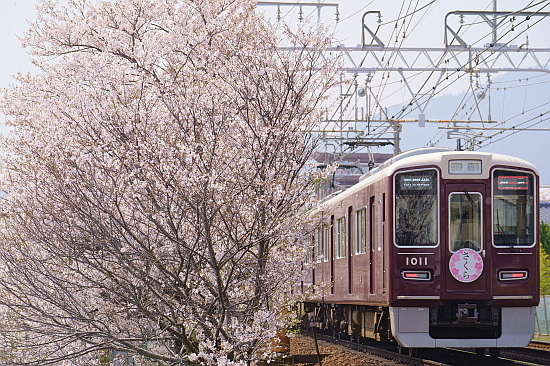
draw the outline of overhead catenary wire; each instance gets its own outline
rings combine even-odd
[[[467,74],[463,74],[460,67],[459,70],[451,72],[442,82],[433,86],[435,90],[433,96],[439,95]],[[402,118],[407,115],[416,110],[421,106],[425,106],[427,101],[418,100],[418,105],[414,104],[418,97],[416,97],[411,99],[408,103],[403,104],[402,112],[398,112],[394,118]],[[539,8],[533,10],[533,15],[542,12],[545,7],[548,6],[548,2],[541,1],[534,4],[532,2],[523,9],[518,11],[527,10],[531,9],[542,4]],[[381,99],[385,86],[389,85],[388,78],[382,77],[382,82],[376,86],[371,84],[371,89],[378,89],[378,99]],[[507,29],[505,33],[500,33],[498,40],[502,39],[531,19],[525,19],[515,23],[515,29]],[[519,37],[527,32],[529,28],[537,24],[544,19],[541,17],[527,28],[515,33],[516,35],[509,42],[513,42]],[[419,89],[417,95],[422,94],[422,90],[426,87],[432,73],[431,73]],[[492,31],[483,35],[478,40],[478,42],[484,39],[491,34]],[[506,24],[502,24],[497,28],[501,30],[509,25]],[[474,59],[469,59],[464,65],[468,65]],[[423,75],[421,71],[413,76],[415,77]],[[445,61],[442,57],[438,64],[440,64]],[[489,51],[491,47],[486,47],[485,51]],[[488,63],[490,56],[486,58]],[[383,74],[385,68],[381,68]],[[442,86],[446,81],[448,83]]]
[[[419,4],[419,0],[402,1],[399,13],[397,18],[380,25],[394,24],[389,39],[398,46],[383,52],[384,65],[389,68],[395,65],[398,56],[398,52],[412,31],[418,27],[426,15],[437,1],[431,1],[425,4]],[[460,67],[447,73],[444,78],[430,85],[434,75],[433,71],[425,78],[419,88],[415,87],[416,92],[409,100],[402,103],[402,108],[393,117],[397,119],[402,119],[420,108],[425,108],[430,98],[423,98],[422,93],[427,94],[426,90],[433,90],[431,98],[442,94],[458,82],[466,75],[464,68]],[[385,67],[381,67],[379,72],[382,76],[378,76],[374,79],[370,76],[368,91],[374,100],[372,114],[382,113],[384,100],[388,100],[392,95],[399,92],[399,90],[386,94],[388,86],[402,83],[402,79],[398,80],[391,80],[390,74]],[[498,41],[503,40],[515,31],[515,36],[504,44],[509,44],[524,34],[528,32],[530,28],[542,21],[542,17],[532,21],[528,19],[514,19],[514,24],[511,28],[509,22],[498,23],[499,36]],[[473,102],[471,97],[461,101],[453,116],[460,112],[464,118],[469,118],[475,113],[480,114],[479,101],[474,100],[475,105],[469,109],[460,108],[460,105]],[[532,1],[517,12],[532,11],[534,15],[541,12],[549,5],[548,1]],[[374,2],[373,0],[342,20],[347,21]],[[413,81],[423,76],[426,72],[418,72],[407,77],[408,81]],[[390,126],[369,131],[375,139],[377,133],[385,132]],[[349,101],[343,103],[341,111],[349,114],[351,106]],[[486,23],[486,20],[468,22],[464,27],[468,28],[474,25]],[[485,33],[474,42],[479,42],[491,35],[491,31]],[[438,66],[448,61],[444,54],[437,62]],[[483,61],[487,63],[498,55],[487,55]],[[466,66],[475,59],[473,55],[462,65]],[[351,79],[357,83],[357,74]],[[492,47],[486,47],[484,51],[491,51]],[[422,14],[419,20],[413,15]],[[524,29],[519,29],[526,24],[530,26]],[[373,83],[374,80],[380,80],[380,83]],[[346,94],[353,89],[349,87]],[[319,1],[320,5],[327,1]],[[314,11],[307,15],[312,16]],[[526,86],[532,84],[525,82]]]
[[[550,105],[550,101],[545,103],[540,104],[529,109],[516,114],[506,120],[494,124],[491,128],[487,128],[487,130],[493,130],[497,131],[493,135],[482,137],[485,140],[489,140],[498,135],[501,135],[509,131],[515,131],[512,135],[518,132],[522,129],[526,129],[538,124],[539,122],[528,126],[524,126],[532,121],[537,119],[549,113],[549,111],[546,111],[530,118],[522,122],[517,123],[514,125],[509,127],[505,127],[506,124],[512,121],[517,118],[523,118],[525,114],[536,110],[542,107]],[[483,142],[479,142],[477,145],[480,147],[485,147],[480,145]],[[501,139],[493,140],[493,142],[500,141]]]
[[[524,101],[521,112],[513,116],[508,119],[495,124],[495,128],[499,128],[514,118],[519,117],[535,110],[545,105],[546,104],[539,105],[526,110],[525,107],[526,101],[525,99],[527,92],[527,87],[549,83],[546,81],[541,81],[531,82],[534,80],[532,79],[549,78],[550,74],[543,74],[541,75],[535,75],[525,78],[525,77],[513,80],[503,81],[491,81],[490,85],[506,84],[508,89],[520,88],[525,88],[526,90],[524,94]],[[443,138],[446,133],[444,130],[440,130],[435,136],[430,139],[426,145],[437,144]],[[465,103],[470,101],[475,95],[466,93],[465,94],[460,104]],[[521,81],[525,79],[525,84],[517,85],[508,85],[511,83],[523,82]],[[451,118],[452,120],[457,115],[459,106]],[[487,86],[484,90],[490,91],[490,86]],[[497,91],[502,88],[498,87],[492,89]],[[465,101],[463,100],[467,97],[469,98]],[[478,103],[477,99],[475,102]]]
[[[456,82],[457,82],[458,78],[453,80],[447,85],[439,89],[439,85],[435,85],[431,88],[437,88],[435,95],[439,94]],[[458,70],[458,71],[454,70],[449,76],[449,79],[455,75],[462,74],[463,71]],[[478,42],[490,35],[490,32],[485,34],[476,41]],[[513,41],[522,34],[528,30],[524,30],[510,41]],[[510,32],[509,30],[506,34],[503,34],[498,38],[501,39]],[[464,65],[463,67],[467,65],[470,62],[474,59],[469,59]],[[536,11],[539,12],[545,7],[549,5],[547,1],[546,4],[543,8]],[[417,109],[417,107],[415,107],[406,114],[405,115]],[[542,21],[544,18],[540,18],[535,24]],[[488,51],[491,47],[486,47],[484,51]],[[401,114],[396,117],[401,118],[404,116]],[[459,76],[464,76],[463,74]],[[425,85],[423,83],[423,88]],[[411,103],[408,104],[411,105]],[[465,52],[467,51],[462,51]]]
[[[406,104],[403,105],[402,111],[397,114],[394,118],[402,118],[418,108],[420,106],[424,107],[427,102],[419,100],[416,96]],[[439,83],[433,87],[435,90],[432,97],[441,93],[459,80],[462,75],[459,75],[459,71],[454,71],[445,78],[443,82],[451,80],[448,84],[441,88],[441,83]],[[382,83],[376,86],[372,85],[370,87],[374,89],[378,88],[377,98],[380,100],[385,88],[388,84],[388,78],[383,76],[382,79]],[[433,74],[433,71],[427,78],[417,94],[421,94],[421,90],[425,88],[430,79]],[[488,32],[479,38],[478,42],[487,37],[492,32]],[[532,13],[534,14],[541,11],[548,4],[545,4],[542,8],[536,10]],[[438,65],[446,61],[443,55],[438,63]],[[500,39],[501,39],[511,31],[509,29],[505,34],[501,34]],[[526,31],[525,29],[514,38],[515,39]],[[532,2],[523,9],[524,10],[532,6]],[[452,78],[457,74],[457,79],[452,81]],[[473,60],[469,59],[465,64],[466,65]],[[384,68],[381,68],[383,75],[385,74]],[[534,5],[538,5],[545,2],[540,2]],[[421,75],[420,71],[415,77]],[[542,20],[541,17],[535,24]],[[392,34],[389,38],[393,37],[393,30]],[[415,107],[415,102],[419,102]],[[488,46],[485,50],[489,50]],[[502,24],[499,28],[504,26]]]
[[[395,21],[395,26],[392,30],[392,34],[390,38],[396,37],[396,42],[402,44],[411,25],[412,19],[407,16],[416,13],[418,9],[416,9],[418,6],[418,0],[416,2],[415,8],[412,12],[410,11],[412,4],[412,2],[409,3],[407,8],[408,9],[404,10],[405,2],[402,2],[399,14],[400,14],[399,19],[404,20],[401,24]],[[384,91],[382,85],[382,89],[379,90],[377,94],[372,93],[372,91],[369,87],[369,91],[375,100],[375,105],[381,107],[379,100]],[[395,62],[395,58],[393,61],[391,60],[396,53],[391,51],[389,57],[385,52],[383,58],[388,58],[388,65],[390,65],[390,62]],[[336,111],[335,113],[348,109],[349,103],[343,109],[340,105],[340,111]],[[368,131],[372,134],[377,133],[377,128],[373,128],[375,129]],[[382,131],[378,132],[380,134],[385,133],[387,129],[382,129]],[[406,18],[409,18],[409,23],[404,22]],[[406,12],[405,16],[401,16],[402,12]],[[353,80],[357,80],[357,75],[355,75]],[[403,37],[398,36],[403,33]],[[432,1],[429,5],[435,3]],[[426,6],[422,7],[425,8]]]
[[[430,6],[436,2],[434,0],[425,6],[421,7],[421,9],[415,9],[419,5],[417,0],[415,8],[412,12],[408,12],[405,16],[401,16],[401,12],[403,8],[403,5],[401,8],[397,19],[392,21],[384,24],[396,23],[389,38],[392,40],[395,34],[396,38],[396,43],[399,38],[395,31],[398,27],[399,20],[403,20],[401,27],[397,32],[397,34],[403,33],[403,37],[401,37],[400,43],[396,50],[391,50],[389,58],[388,65],[389,67],[391,61],[393,66],[397,58],[398,53],[402,46],[405,39],[406,39],[408,30],[412,23],[413,19],[412,15],[417,13],[418,11]],[[383,78],[386,71],[384,68],[382,69],[383,77],[382,75],[383,85],[378,85],[378,92],[375,98],[380,101],[381,96],[384,92],[388,84],[389,78],[389,72],[387,78]],[[381,132],[386,132],[392,126],[388,126]],[[409,23],[407,26],[404,20],[409,17]],[[410,10],[410,6],[412,3],[410,1],[409,6],[407,11]],[[387,56],[385,52],[383,57]]]
[[[448,84],[443,87],[439,88],[440,84],[433,87],[438,89],[433,96],[437,95],[441,93],[446,89],[459,80],[460,76],[453,80]],[[408,110],[406,114],[399,113],[397,117],[402,118],[418,108],[419,107],[413,107]],[[542,3],[546,4],[533,13],[534,14],[540,12],[547,6],[549,2],[540,2],[534,5],[538,5]],[[527,31],[527,28],[521,32],[517,33],[517,35],[509,42],[513,41]],[[509,29],[505,34],[501,34],[499,40],[501,39],[511,32]],[[534,25],[542,21],[545,18],[541,18],[536,21]],[[450,76],[452,76],[459,73],[459,71],[453,71]],[[480,40],[486,38],[488,33],[480,38]],[[410,103],[408,105],[412,107],[413,103]],[[430,140],[432,141],[435,139],[433,138]],[[487,46],[487,51],[489,48]],[[425,101],[421,103],[426,103]]]
[[[535,126],[543,122],[550,120],[550,117],[545,117],[547,118],[542,119],[542,115],[543,116],[549,115],[550,111],[545,111],[545,112],[521,124],[524,124],[535,119],[541,118],[540,121],[534,123],[528,126],[524,127],[520,129],[509,129],[506,131],[501,131],[493,135],[486,138],[485,141],[490,140],[489,142],[484,145],[478,144],[480,149],[481,148],[488,146],[501,140],[516,134],[530,128]],[[498,139],[494,139],[494,137],[500,134],[503,134],[504,132],[508,132],[508,134]]]

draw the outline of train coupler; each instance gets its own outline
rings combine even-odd
[[[457,304],[456,323],[479,323],[479,315],[478,310],[476,304],[471,304],[465,303],[467,304]]]

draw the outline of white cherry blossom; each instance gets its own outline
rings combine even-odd
[[[1,187],[8,194],[2,203],[0,231],[0,364],[100,365],[130,357],[138,365],[224,365],[247,364],[265,352],[265,344],[296,318],[287,310],[297,298],[290,290],[299,273],[309,241],[304,239],[310,226],[304,211],[310,199],[312,177],[302,174],[315,142],[306,132],[318,121],[327,92],[336,82],[334,60],[323,59],[317,51],[331,40],[320,32],[291,34],[286,28],[270,25],[257,14],[252,0],[69,0],[65,2],[41,1],[37,18],[23,39],[41,72],[34,75],[18,75],[17,84],[4,92],[0,106],[10,118],[12,131],[4,146]],[[296,46],[294,52],[279,49],[282,44]]]

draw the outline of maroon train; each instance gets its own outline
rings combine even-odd
[[[533,336],[535,323],[535,308],[539,301],[538,175],[533,165],[519,159],[497,154],[425,148],[416,150],[396,156],[365,175],[359,183],[321,204],[313,215],[323,222],[312,236],[313,263],[300,286],[308,297],[301,307],[310,325],[350,335],[397,341],[400,346],[408,349],[440,347],[472,347],[482,354],[488,347],[492,355],[498,354],[500,347],[521,347],[527,345]]]

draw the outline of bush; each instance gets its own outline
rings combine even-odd
[[[546,223],[542,222],[540,224],[540,236],[541,246],[543,250],[543,254],[547,257],[550,257],[550,225]]]

